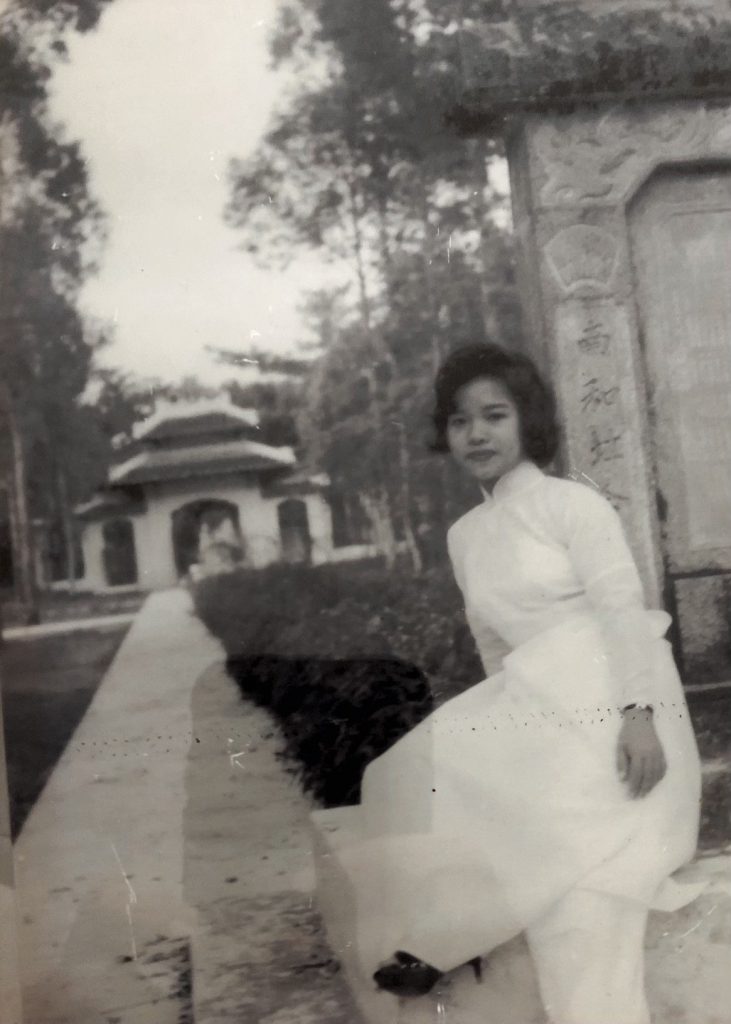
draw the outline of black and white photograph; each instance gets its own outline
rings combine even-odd
[[[0,0],[0,1024],[731,1024],[731,0]]]

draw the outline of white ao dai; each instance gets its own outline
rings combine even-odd
[[[448,538],[450,555],[477,645],[486,655],[495,631],[511,649],[500,671],[445,704],[367,768],[361,806],[367,836],[347,853],[352,877],[359,878],[357,897],[359,946],[366,971],[402,948],[444,971],[483,954],[529,926],[573,888],[586,888],[669,909],[685,899],[669,876],[694,856],[701,798],[699,761],[684,697],[665,632],[671,620],[665,612],[644,610],[641,584],[617,514],[604,498],[584,484],[550,477],[526,461],[499,480],[492,495],[452,526]],[[622,706],[650,702],[668,763],[667,775],[646,798],[633,800],[618,775],[616,753]]]

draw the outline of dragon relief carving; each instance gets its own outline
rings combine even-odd
[[[703,105],[674,106],[637,110],[614,107],[598,117],[584,114],[564,116],[545,121],[538,126],[531,141],[542,179],[538,192],[540,205],[545,207],[620,202],[660,161],[697,159],[705,151],[710,155],[718,155],[719,145],[731,153],[731,131],[728,126],[730,109],[708,111]]]

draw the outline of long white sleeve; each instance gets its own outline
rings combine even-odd
[[[635,703],[652,705],[659,699],[653,677],[650,640],[652,635],[648,614],[645,608],[642,584],[618,514],[605,498],[588,487],[578,484],[573,489],[573,500],[566,504],[563,517],[566,541],[573,567],[598,618],[606,643],[611,670],[617,685],[617,702],[620,707]]]

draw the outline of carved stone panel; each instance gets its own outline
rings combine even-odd
[[[632,214],[633,249],[639,288],[647,365],[655,418],[656,459],[660,487],[667,507],[665,537],[671,571],[689,572],[716,567],[731,569],[731,173],[692,173],[661,174],[642,194]]]
[[[609,292],[618,262],[618,245],[616,239],[608,232],[598,227],[584,224],[576,224],[559,231],[545,246],[545,259],[561,291],[566,294],[605,294]]]
[[[677,103],[636,108],[614,107],[601,114],[580,113],[536,120],[531,132],[531,143],[535,180],[535,196],[541,208],[568,206],[615,205],[628,200],[659,164],[694,160],[704,157],[716,159],[731,158],[731,107],[706,107],[703,103]]]

